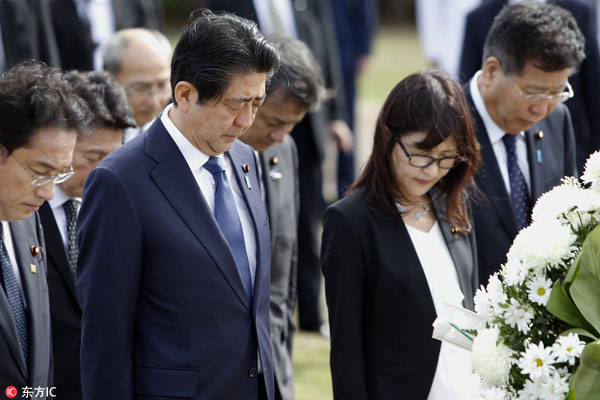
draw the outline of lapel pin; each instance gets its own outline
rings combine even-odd
[[[41,252],[41,248],[39,246],[33,245],[32,245],[30,249],[31,254],[34,258],[35,257],[39,256]]]
[[[457,233],[457,229],[455,227],[451,227],[451,232],[452,234],[456,234]]]
[[[277,181],[281,179],[282,178],[282,174],[280,172],[276,171],[270,171],[269,174],[270,178],[275,181]]]
[[[247,174],[250,172],[250,168],[248,164],[243,164],[242,166],[242,170],[244,173],[245,174],[244,177],[245,182],[248,189],[251,190],[252,188],[249,178]]]
[[[243,164],[242,169],[245,174],[249,173],[250,172],[250,168],[248,164]]]
[[[31,273],[36,274],[37,272],[37,266],[34,264],[30,264],[30,267]]]
[[[537,149],[536,156],[537,154],[537,161],[540,165],[541,164],[543,160],[542,151],[541,149]]]
[[[272,165],[277,165],[279,164],[279,160],[278,156],[273,156],[270,161]]]
[[[543,131],[542,130],[538,130],[540,131],[537,131],[535,135],[536,139],[540,140],[543,139],[544,135]]]

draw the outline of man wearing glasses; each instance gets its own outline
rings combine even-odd
[[[16,66],[3,75],[0,81],[0,197],[0,308],[0,388],[8,395],[22,397],[23,389],[42,387],[45,392],[38,397],[45,399],[51,394],[52,380],[52,360],[49,305],[44,244],[40,221],[37,211],[44,202],[54,197],[54,184],[66,181],[74,173],[71,163],[77,132],[88,119],[88,111],[59,70],[47,67],[42,63],[26,62]]]
[[[486,284],[490,275],[500,270],[500,266],[506,261],[506,253],[518,231],[529,224],[531,208],[540,195],[559,183],[562,176],[576,176],[575,143],[570,114],[563,103],[575,95],[567,80],[584,58],[584,39],[571,14],[562,8],[548,4],[538,5],[512,4],[505,7],[496,18],[485,43],[482,69],[475,74],[465,89],[475,120],[477,137],[482,155],[482,164],[475,180],[484,197],[473,201],[473,213],[478,251],[480,283]]]

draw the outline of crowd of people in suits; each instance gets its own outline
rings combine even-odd
[[[40,398],[79,399],[294,399],[292,354],[296,298],[300,329],[323,332],[324,321],[318,306],[323,275],[331,336],[331,371],[335,399],[472,398],[478,382],[470,372],[468,354],[431,338],[433,320],[446,312],[446,304],[473,309],[474,290],[500,268],[514,236],[529,222],[533,202],[565,176],[577,176],[578,162],[598,147],[591,133],[594,99],[584,74],[600,69],[595,24],[581,7],[569,4],[487,1],[468,16],[465,30],[476,29],[465,43],[484,35],[478,56],[464,50],[461,71],[469,53],[480,60],[463,87],[441,70],[424,70],[407,76],[392,89],[377,118],[372,154],[356,180],[353,175],[352,146],[354,80],[368,57],[374,10],[365,1],[249,2],[213,0],[192,14],[174,49],[160,31],[159,7],[155,2],[139,0],[105,2],[48,0],[0,1],[1,65],[5,70],[0,79],[0,387],[20,392],[27,387],[49,388]],[[339,143],[340,199],[322,214],[321,169],[326,133]],[[367,33],[350,42],[351,27],[360,25]],[[66,26],[56,10],[79,20]]]

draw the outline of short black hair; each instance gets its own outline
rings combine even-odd
[[[123,88],[115,80],[109,72],[105,71],[90,71],[86,72],[74,71],[65,73],[65,77],[73,87],[78,95],[85,101],[93,116],[86,130],[92,135],[96,130],[105,128],[116,129],[123,129],[136,126],[132,110],[128,102]]]
[[[198,92],[198,102],[202,104],[207,100],[216,99],[221,99],[229,86],[232,76],[237,74],[266,73],[269,78],[279,65],[279,56],[277,50],[265,39],[255,23],[248,20],[229,13],[223,13],[215,14],[207,9],[200,9],[193,12],[190,17],[190,21],[181,36],[174,50],[171,67],[171,85],[173,91],[178,82],[183,81],[190,82]]]
[[[535,67],[548,72],[559,71],[568,68],[577,69],[585,57],[585,40],[575,20],[569,11],[551,4],[509,4],[502,9],[495,19],[486,39],[483,54],[483,64],[490,57],[494,56],[499,60],[505,73],[519,75],[528,61],[532,62]]]
[[[38,61],[25,61],[16,65],[0,76],[0,146],[10,154],[16,149],[27,146],[38,130],[46,128],[55,128],[79,132],[90,122],[91,114],[83,99],[78,96],[60,70]]]
[[[326,95],[326,91],[320,66],[315,59],[313,54],[304,42],[286,36],[277,34],[266,37],[275,47],[279,52],[281,60],[281,64],[279,68],[272,77],[267,88],[267,95],[281,91],[298,101],[306,111],[313,111],[319,103]]]

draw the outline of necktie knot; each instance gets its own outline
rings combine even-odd
[[[225,168],[221,159],[222,158],[216,157],[209,157],[209,160],[202,166],[214,175],[225,171]]]

